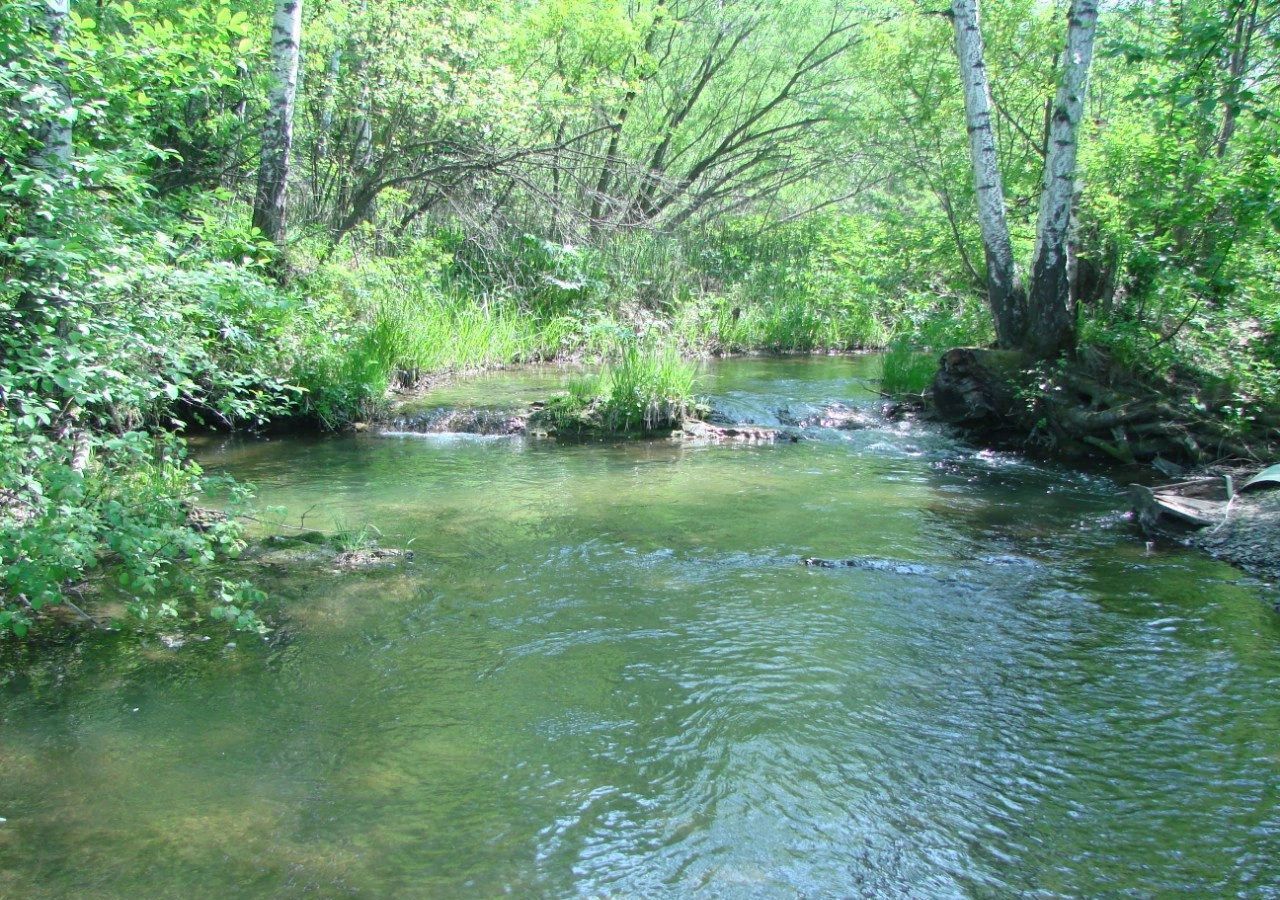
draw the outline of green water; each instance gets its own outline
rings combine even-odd
[[[6,680],[0,703],[0,897],[167,897],[288,896],[450,897],[1141,896],[1280,896],[1280,618],[1269,609],[1276,592],[1200,556],[1142,545],[1124,520],[1114,486],[1096,478],[967,448],[928,428],[884,423],[785,445],[684,447],[667,443],[579,444],[440,436],[360,437],[227,444],[207,451],[206,463],[258,483],[261,499],[313,524],[374,522],[388,546],[412,545],[414,563],[378,572],[266,580],[285,595],[286,634],[271,644],[242,636],[168,650],[109,637],[81,642],[60,664]],[[707,389],[726,416],[765,422],[825,400],[871,405],[872,359],[725,361],[708,371]],[[873,557],[878,568],[809,569],[800,558]],[[519,397],[519,374],[493,383]]]

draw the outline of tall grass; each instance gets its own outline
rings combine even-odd
[[[896,397],[918,397],[928,389],[939,367],[939,355],[951,347],[988,343],[991,338],[991,327],[980,304],[975,301],[954,303],[949,309],[938,306],[947,298],[915,298],[914,307],[919,310],[917,319],[906,318],[899,326],[898,332],[889,342],[882,360],[881,391]]]
[[[682,356],[675,343],[628,337],[623,339],[598,374],[571,380],[567,394],[552,415],[562,428],[585,427],[596,428],[609,432],[649,431],[678,425],[690,415],[696,404],[695,394],[698,378],[698,365]]]
[[[385,371],[403,383],[413,383],[423,375],[439,371],[472,369],[556,355],[557,347],[548,345],[548,336],[533,317],[522,314],[513,303],[497,301],[479,303],[424,290],[408,295],[382,297],[374,311],[372,324],[354,352],[372,358]]]
[[[671,344],[657,345],[630,339],[623,343],[616,360],[607,365],[601,377],[606,387],[600,412],[608,430],[624,431],[640,428],[647,430],[683,421],[693,404],[697,375],[697,366],[680,355],[678,348]]]
[[[775,352],[801,352],[866,349],[883,346],[889,331],[866,306],[853,306],[838,308],[824,307],[807,298],[796,296],[771,299],[753,297],[731,296],[688,301],[673,311],[673,330],[683,345],[698,352],[732,353],[756,350]]]
[[[882,392],[895,397],[918,396],[923,394],[931,383],[938,369],[938,353],[919,349],[902,337],[891,342],[883,357],[880,384]]]
[[[388,388],[412,386],[425,376],[442,372],[471,370],[507,364],[553,358],[573,342],[573,323],[558,319],[543,321],[522,312],[513,301],[494,300],[482,302],[445,294],[429,286],[396,292],[381,285],[362,299],[357,319],[327,333],[322,323],[312,323],[294,351],[297,358],[295,379],[304,390],[299,406],[300,412],[331,428],[378,415],[386,405]]]

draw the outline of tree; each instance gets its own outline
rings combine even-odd
[[[971,159],[978,201],[978,214],[987,263],[988,299],[996,326],[997,343],[1002,347],[1027,351],[1046,358],[1072,347],[1075,337],[1075,312],[1070,288],[1068,245],[1076,178],[1078,133],[1083,109],[1084,91],[1092,59],[1097,16],[1097,0],[1073,0],[1068,15],[1068,28],[1061,77],[1048,121],[1047,145],[1030,294],[1020,278],[1007,223],[998,149],[992,123],[992,104],[977,0],[954,0],[951,12],[964,95]]]
[[[278,246],[283,246],[286,233],[286,192],[289,169],[289,157],[293,135],[293,113],[297,86],[302,26],[302,0],[277,0],[271,32],[271,55],[273,67],[273,78],[268,100],[268,110],[262,134],[262,150],[253,213],[253,225]]]
[[[977,211],[987,265],[987,293],[996,331],[997,343],[1003,347],[1020,347],[1026,330],[1026,294],[1017,267],[1006,217],[1004,190],[992,117],[992,102],[977,0],[953,0],[951,17],[955,33],[955,48],[959,62],[977,203]]]
[[[32,161],[33,166],[48,173],[63,173],[71,160],[74,110],[69,88],[66,79],[65,64],[55,56],[54,67],[55,76],[42,86],[51,100],[50,114],[42,120],[37,138],[38,143]],[[56,55],[66,43],[70,0],[45,0],[43,25]]]
[[[1077,146],[1084,101],[1084,91],[1092,58],[1097,16],[1097,0],[1074,0],[1068,14],[1068,29],[1062,74],[1050,117],[1047,154],[1037,229],[1037,240],[1032,269],[1032,282],[1025,346],[1038,356],[1049,357],[1073,346],[1075,338],[1075,313],[1069,275],[1069,246],[1073,200],[1076,190]]]

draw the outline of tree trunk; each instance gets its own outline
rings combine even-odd
[[[1005,348],[1022,347],[1026,330],[1026,294],[1016,267],[1006,215],[1004,194],[995,135],[992,126],[992,103],[984,56],[984,45],[979,23],[978,0],[953,0],[951,11],[963,90],[971,160],[974,174],[979,221],[986,259],[988,299],[993,315],[998,345]]]
[[[1227,83],[1223,93],[1224,107],[1222,124],[1217,141],[1216,153],[1219,159],[1224,158],[1235,131],[1239,112],[1240,94],[1244,86],[1244,78],[1249,69],[1252,38],[1257,26],[1259,0],[1252,0],[1247,13],[1243,8],[1237,13],[1234,40],[1228,63]]]
[[[1037,230],[1037,241],[1033,264],[1026,348],[1039,357],[1050,357],[1073,346],[1075,338],[1075,308],[1070,286],[1069,246],[1073,201],[1075,195],[1078,133],[1084,105],[1084,94],[1092,56],[1098,10],[1096,0],[1073,0],[1068,16],[1068,29],[1065,58],[1051,119],[1048,155],[1046,159]]]
[[[302,0],[276,0],[271,39],[271,53],[273,65],[273,80],[268,99],[268,109],[262,136],[262,150],[253,215],[253,224],[278,246],[283,246],[286,233],[286,192],[293,127],[293,113],[298,74],[301,36]]]
[[[39,145],[31,160],[33,166],[50,173],[64,174],[72,157],[72,129],[73,113],[72,100],[65,75],[65,64],[59,57],[54,64],[61,74],[48,85],[51,93],[56,99],[56,111],[45,111],[47,118],[41,126],[38,136]],[[66,40],[70,4],[69,0],[45,0],[43,27],[47,33],[55,53],[59,53]]]
[[[35,142],[24,162],[58,185],[58,194],[69,196],[69,180],[72,151],[74,108],[67,78],[67,67],[62,55],[66,42],[69,23],[69,0],[46,0],[40,4],[43,13],[23,22],[31,34],[45,33],[49,44],[36,50],[50,60],[49,75],[42,85],[21,80],[20,85],[31,99],[20,101],[24,117],[38,123],[32,134]],[[0,265],[28,268],[23,277],[27,282],[16,298],[15,323],[19,328],[36,321],[55,321],[60,334],[65,332],[68,323],[61,318],[67,296],[59,287],[60,277],[47,257],[40,256],[28,263],[14,253],[11,244],[0,250]],[[61,216],[50,214],[53,208],[47,203],[53,196],[38,192],[19,202],[31,237],[55,240],[62,232]]]
[[[337,85],[341,75],[341,67],[343,51],[340,47],[331,52],[327,62],[325,81],[321,96],[318,132],[316,147],[317,160],[324,161],[328,156],[329,141],[333,132],[335,109],[335,98]]]

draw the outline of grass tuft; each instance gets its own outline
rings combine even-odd
[[[568,395],[555,403],[549,412],[554,425],[564,430],[597,430],[614,433],[646,431],[677,427],[688,417],[696,406],[695,393],[698,377],[698,364],[682,357],[676,344],[627,336],[622,339],[599,373],[572,380],[568,387]]]

